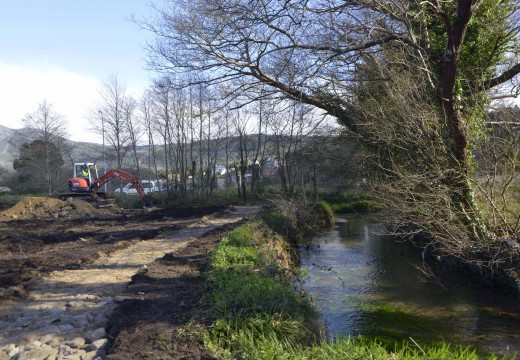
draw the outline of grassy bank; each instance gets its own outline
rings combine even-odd
[[[324,193],[319,195],[321,199],[329,204],[335,213],[357,213],[362,214],[379,212],[384,209],[383,205],[374,198],[364,193],[343,192],[341,193]]]
[[[204,302],[203,310],[200,314],[202,322],[211,324],[205,336],[205,344],[218,358],[229,359],[481,359],[473,350],[454,347],[447,344],[433,345],[422,345],[413,341],[391,342],[365,338],[345,338],[328,341],[321,339],[317,313],[306,297],[294,288],[293,262],[287,242],[279,235],[273,232],[261,223],[253,223],[236,229],[224,238],[212,255],[209,278],[210,288]],[[498,358],[493,356],[488,356],[489,360]]]
[[[320,328],[315,324],[316,313],[305,297],[295,292],[292,286],[292,272],[293,262],[289,246],[280,236],[273,233],[264,226],[257,223],[243,226],[236,229],[223,239],[213,254],[209,279],[213,290],[205,300],[206,316],[215,319],[207,338],[207,344],[220,358],[258,358],[265,359],[280,358],[283,354],[304,344],[312,344]]]

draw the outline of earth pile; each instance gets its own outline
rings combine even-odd
[[[63,217],[67,218],[90,217],[101,215],[107,215],[111,212],[105,209],[98,209],[88,202],[82,200],[69,198],[65,201],[50,197],[25,197],[12,207],[0,212],[0,220],[19,219],[32,219],[59,218]]]

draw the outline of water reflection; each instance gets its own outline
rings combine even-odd
[[[338,222],[332,230],[318,233],[309,250],[301,249],[301,267],[307,270],[304,287],[312,296],[321,314],[330,336],[345,335],[367,335],[384,336],[398,339],[411,337],[425,341],[444,340],[459,344],[475,346],[482,350],[506,354],[520,351],[520,306],[518,298],[492,290],[470,286],[467,280],[452,275],[446,288],[440,288],[422,280],[419,272],[414,265],[420,265],[420,251],[404,243],[396,243],[379,235],[381,231],[378,225],[363,217],[350,216]]]

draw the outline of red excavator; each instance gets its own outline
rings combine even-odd
[[[99,207],[113,206],[108,201],[106,192],[98,191],[105,183],[114,178],[118,178],[131,184],[135,188],[145,207],[150,205],[150,202],[139,179],[136,177],[120,169],[111,170],[99,177],[96,165],[95,163],[75,163],[73,170],[73,178],[68,179],[68,187],[69,193],[59,195],[60,200],[65,200],[70,197],[77,198],[88,201],[96,201]]]

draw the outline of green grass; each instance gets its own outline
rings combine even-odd
[[[375,213],[384,210],[384,206],[375,199],[366,194],[362,193],[342,192],[344,193],[326,193],[320,194],[321,199],[327,202],[335,213]]]
[[[397,341],[392,337],[388,338],[346,337],[323,341],[320,335],[320,327],[315,310],[310,304],[307,298],[294,291],[292,273],[278,261],[280,254],[273,256],[274,244],[285,241],[259,224],[249,224],[236,229],[223,239],[211,257],[212,269],[208,276],[210,285],[203,304],[203,311],[198,315],[213,322],[204,336],[205,344],[220,359],[374,359],[388,360],[427,359],[449,359],[454,360],[499,359],[493,355],[481,356],[471,349],[429,341],[419,341],[409,338]],[[394,327],[429,333],[435,326],[432,322],[383,303],[361,304],[361,310],[366,312],[390,334]],[[393,333],[397,339],[404,334]],[[287,248],[278,245],[277,249]]]
[[[212,255],[212,270],[208,277],[213,291],[206,297],[204,305],[206,312],[205,316],[216,319],[207,336],[207,346],[222,358],[248,358],[253,351],[260,358],[277,358],[280,351],[297,346],[303,341],[310,343],[319,332],[310,320],[315,318],[315,313],[306,298],[295,292],[290,285],[288,268],[280,265],[277,260],[279,256],[273,256],[273,252],[281,250],[284,246],[275,243],[284,240],[270,231],[271,239],[266,238],[267,230],[257,224],[243,226],[236,229],[223,239]]]
[[[341,338],[321,344],[305,350],[287,358],[294,359],[329,359],[364,360],[364,359],[385,360],[431,359],[440,360],[476,360],[481,358],[475,351],[468,348],[456,347],[444,343],[434,347],[424,347],[412,340],[401,342],[396,342],[391,345],[385,344],[377,340],[373,340],[366,338],[360,337],[358,338]],[[491,356],[487,359],[498,359],[497,357]]]
[[[291,202],[287,201],[276,205],[271,209],[264,211],[260,214],[261,219],[274,231],[278,234],[291,241],[291,243],[296,244],[303,240],[312,236],[317,230],[329,228],[334,224],[334,213],[330,205],[324,201],[320,201],[313,204],[305,204],[298,206],[290,207]]]

